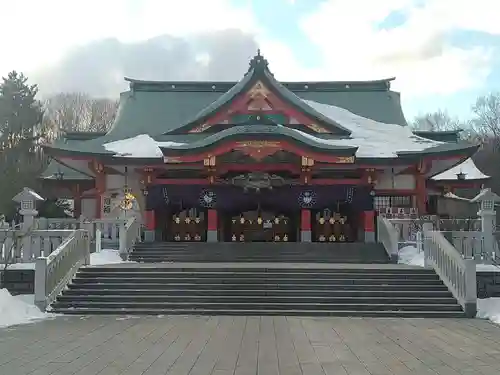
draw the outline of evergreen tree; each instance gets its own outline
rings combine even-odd
[[[44,159],[39,144],[42,135],[41,122],[43,114],[42,106],[36,98],[38,90],[37,85],[29,85],[25,76],[14,71],[3,77],[0,83],[0,207],[0,213],[10,217],[15,213],[15,206],[12,200],[13,196],[19,192],[25,185],[37,189],[37,179],[44,166]]]

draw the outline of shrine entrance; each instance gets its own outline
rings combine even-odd
[[[321,209],[313,211],[312,222],[312,241],[317,242],[352,242],[356,241],[357,234],[356,221],[350,206],[347,202],[339,203],[334,207]]]
[[[291,217],[284,213],[261,210],[251,210],[232,214],[225,217],[223,225],[224,241],[229,242],[293,242],[297,241],[297,227],[298,229],[297,217]]]
[[[190,208],[173,212],[166,224],[166,241],[183,242],[202,242],[206,241],[207,227],[206,213],[204,209],[196,208]]]

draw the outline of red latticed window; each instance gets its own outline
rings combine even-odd
[[[393,207],[408,208],[412,208],[412,196],[374,196],[374,208],[377,212],[378,210]]]

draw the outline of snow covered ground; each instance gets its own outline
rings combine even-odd
[[[34,295],[26,295],[12,296],[7,289],[0,289],[0,327],[6,327],[14,325],[30,323],[45,319],[53,318],[57,315],[51,313],[41,312],[34,304]]]
[[[45,319],[53,318],[57,315],[49,313],[42,312],[34,305],[34,295],[24,295],[12,296],[7,289],[0,289],[0,327],[6,327],[14,325],[29,323]],[[124,262],[121,258],[118,250],[104,249],[100,252],[91,254],[91,265],[115,264]],[[24,263],[20,264],[9,265],[9,269],[34,269],[34,263]]]
[[[103,249],[98,253],[92,253],[90,261],[91,261],[91,265],[103,265],[108,264],[127,263],[131,263],[128,261],[123,261],[121,258],[118,250],[108,249]],[[8,269],[35,269],[35,265],[34,261],[29,263],[20,263],[12,264],[8,265]],[[0,268],[2,268],[2,265],[0,265]]]
[[[488,319],[496,324],[500,324],[500,297],[492,297],[494,298],[478,299],[477,302],[477,311],[478,309],[477,318]],[[411,246],[407,246],[400,249],[398,263],[422,267],[424,267],[424,257],[423,252],[419,252],[416,247]],[[475,269],[480,272],[500,272],[500,267],[493,265],[486,265],[478,264]]]
[[[90,265],[95,265],[116,264],[119,263],[132,263],[128,261],[123,261],[118,250],[108,249],[103,249],[98,253],[91,253]]]

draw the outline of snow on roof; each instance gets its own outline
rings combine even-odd
[[[457,174],[461,173],[465,173],[465,180],[471,180],[486,179],[490,177],[481,172],[476,166],[472,159],[468,157],[468,159],[452,168],[433,177],[432,176],[432,180],[458,180]]]
[[[397,157],[397,152],[420,151],[443,144],[443,142],[434,141],[414,135],[410,128],[396,124],[391,124],[383,123],[359,116],[345,109],[331,105],[324,104],[309,100],[305,100],[306,103],[317,111],[351,131],[351,138],[347,139],[327,139],[316,137],[300,131],[296,130],[306,137],[311,138],[318,142],[332,145],[358,147],[356,157],[375,157],[379,158],[390,157]]]
[[[146,134],[142,134],[134,137],[112,142],[106,143],[103,146],[106,150],[115,153],[116,156],[135,158],[163,158],[163,154],[160,147],[168,147],[182,145],[182,143],[170,142],[156,142],[153,138]]]

